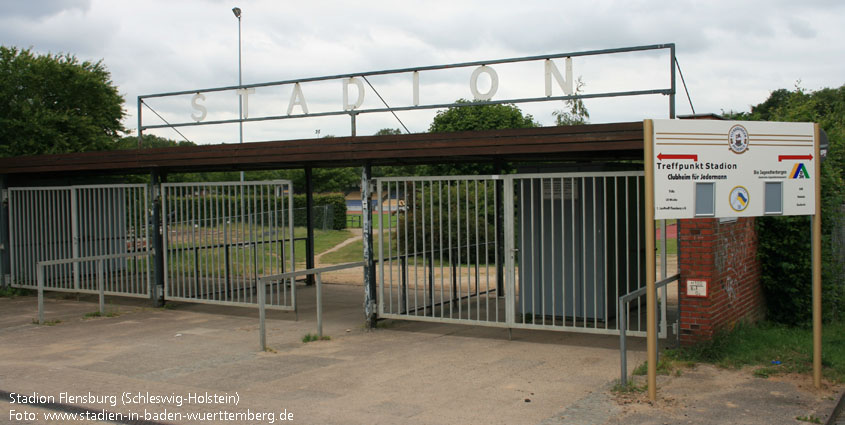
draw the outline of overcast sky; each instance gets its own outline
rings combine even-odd
[[[243,82],[247,84],[389,69],[675,42],[678,59],[697,113],[744,110],[765,100],[773,89],[800,86],[812,90],[845,84],[845,2],[837,1],[607,1],[367,1],[363,2],[297,1],[180,1],[54,0],[32,1],[5,0],[0,17],[0,43],[47,53],[71,53],[84,60],[103,60],[126,102],[126,126],[134,133],[137,126],[136,100],[139,95],[237,85],[238,79],[238,22],[230,9],[241,7]],[[669,88],[669,52],[663,51],[573,59],[573,74],[584,82],[584,93]],[[331,134],[342,137],[350,133],[349,117],[307,117],[270,123],[246,123],[244,133],[245,141],[289,139]],[[586,101],[593,123],[668,117],[668,98],[658,95]],[[471,97],[469,81],[474,67],[449,71],[420,73],[420,104],[431,104]],[[517,66],[495,65],[500,84],[495,99],[543,97],[543,62]],[[342,82],[338,80],[301,85],[310,113],[342,110]],[[249,116],[286,115],[293,87],[260,88],[250,97]],[[391,106],[411,106],[411,74],[370,79]],[[238,142],[237,125],[186,127],[181,132],[196,143]],[[168,99],[150,99],[149,104],[169,122],[192,122],[191,98],[185,96]],[[207,120],[238,118],[238,104],[234,91],[207,95]],[[386,113],[358,117],[358,135],[370,134],[384,127],[399,128],[397,120]],[[412,133],[426,131],[436,110],[397,113]],[[519,105],[544,125],[553,123],[552,111],[563,107],[560,101]],[[677,113],[692,113],[678,78]],[[381,107],[381,100],[366,86],[364,108]],[[182,137],[169,128],[149,131],[175,140]],[[143,110],[144,125],[163,124],[148,110]],[[490,82],[483,75],[478,90],[487,90]],[[563,71],[563,60],[555,63]]]

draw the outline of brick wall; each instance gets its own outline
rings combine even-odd
[[[756,257],[757,241],[754,218],[740,218],[735,221],[720,223],[719,219],[696,219],[680,220],[680,272],[682,277],[681,286],[681,315],[680,324],[682,344],[687,345],[711,338],[717,329],[733,327],[736,322],[742,320],[752,322],[764,317],[765,307],[760,280],[760,264]],[[686,292],[688,279],[708,280],[708,293],[706,298],[689,297]]]

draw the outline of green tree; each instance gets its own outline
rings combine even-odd
[[[383,128],[378,131],[374,134],[375,136],[392,135],[400,135],[405,133],[400,129]]]
[[[12,47],[0,46],[0,156],[6,157],[13,156],[76,152],[111,149],[125,130],[120,122],[124,116],[123,100],[102,62],[80,61],[72,55],[37,55],[27,49],[22,50]]]
[[[821,177],[823,283],[823,312],[826,320],[840,317],[841,311],[845,304],[842,279],[842,247],[832,243],[831,238],[834,230],[843,226],[842,207],[845,202],[845,124],[845,86],[834,89],[827,88],[813,92],[797,87],[792,91],[781,89],[774,91],[767,100],[751,108],[750,112],[731,113],[726,114],[730,119],[802,122],[817,122],[828,135],[830,146],[827,156],[821,167]],[[762,281],[771,319],[784,323],[797,324],[808,323],[811,318],[811,291],[810,230],[809,217],[762,217],[757,220],[759,240],[758,254],[762,264]]]
[[[143,134],[140,149],[159,148],[185,146],[196,146],[196,144],[187,140],[177,141],[149,134]],[[114,148],[118,149],[126,150],[131,149],[139,149],[137,136],[127,136],[119,139]]]
[[[517,106],[510,104],[494,104],[490,105],[454,106],[437,112],[429,129],[430,133],[447,132],[491,130],[521,128],[531,128],[540,126],[530,114],[524,114]],[[416,166],[416,175],[466,175],[489,174],[494,173],[494,165],[489,164],[443,164]],[[459,99],[455,103],[459,104],[471,103],[467,100]]]
[[[493,104],[489,105],[455,106],[437,112],[429,129],[430,133],[487,130],[539,127],[530,114],[524,115],[517,106],[510,104]],[[471,103],[464,99],[458,99],[455,104]]]
[[[589,113],[582,99],[572,99],[565,101],[565,109],[553,111],[553,115],[558,126],[587,124],[589,119]],[[580,77],[576,80],[575,94],[579,94],[583,92],[583,88],[585,84]]]

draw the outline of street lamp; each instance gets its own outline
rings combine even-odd
[[[238,20],[238,79],[239,77],[238,85],[240,90],[242,83],[242,77],[241,54],[241,10],[239,7],[235,7],[231,10]],[[243,101],[242,95],[239,94],[239,144],[243,143]],[[240,181],[244,182],[244,172],[240,171]]]

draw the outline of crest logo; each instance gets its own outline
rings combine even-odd
[[[749,142],[748,132],[743,126],[739,125],[734,125],[729,131],[728,137],[729,147],[731,151],[738,154],[742,154],[747,150]]]
[[[750,202],[750,197],[748,191],[745,187],[741,186],[737,186],[732,189],[730,193],[729,198],[730,205],[733,210],[737,212],[741,212],[745,210]]]

